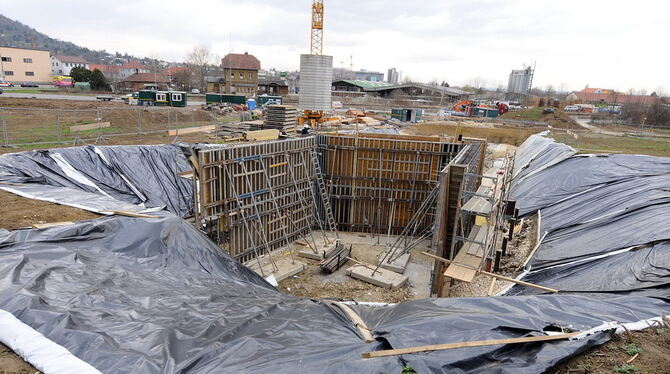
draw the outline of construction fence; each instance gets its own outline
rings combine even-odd
[[[126,135],[167,133],[167,131],[182,128],[207,125],[219,122],[230,122],[239,120],[239,114],[234,113],[223,116],[195,107],[176,108],[172,107],[120,107],[102,107],[87,109],[16,108],[0,107],[0,145],[20,147],[24,146],[74,143],[97,140]]]

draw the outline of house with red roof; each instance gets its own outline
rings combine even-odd
[[[89,64],[89,70],[93,71],[93,70],[97,69],[101,71],[109,83],[110,82],[117,82],[121,80],[119,71],[121,66],[117,65],[95,64]]]
[[[224,72],[223,87],[225,93],[236,94],[248,96],[256,96],[258,88],[258,73],[261,68],[260,61],[254,56],[246,52],[242,54],[231,53],[225,56],[222,60],[221,66]]]
[[[143,65],[136,61],[131,61],[123,65],[119,66],[119,74],[121,81],[128,77],[135,74],[147,73],[151,73],[151,70]]]
[[[570,93],[566,98],[566,101],[574,103],[592,104],[597,106],[635,104],[652,105],[658,102],[659,98],[655,95],[629,95],[612,89],[590,88],[586,88],[582,90]]]

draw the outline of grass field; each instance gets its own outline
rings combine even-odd
[[[533,107],[528,109],[519,111],[505,113],[500,118],[519,120],[539,121],[543,119],[543,113],[542,115],[543,108],[539,107]]]
[[[558,141],[569,145],[579,150],[580,153],[590,153],[605,152],[635,154],[640,154],[670,157],[670,139],[645,139],[627,136],[613,136],[589,133],[580,133],[578,139],[574,139],[571,135],[555,132],[550,135]]]

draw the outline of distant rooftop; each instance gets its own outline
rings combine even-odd
[[[77,56],[59,55],[55,55],[54,57],[61,62],[74,63],[88,64],[88,61],[81,57]]]
[[[261,66],[260,61],[255,57],[245,52],[244,54],[239,54],[231,53],[225,56],[222,60],[222,67],[225,69],[231,69],[254,70],[260,70]]]
[[[392,86],[392,84],[385,82],[379,82],[360,80],[338,80],[337,82],[341,81],[354,85],[363,89],[382,88],[388,87]]]

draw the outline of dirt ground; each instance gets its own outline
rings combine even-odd
[[[298,261],[307,264],[307,270],[279,282],[279,289],[283,292],[296,296],[310,298],[332,298],[371,302],[397,303],[414,299],[428,297],[430,279],[429,274],[432,267],[432,260],[420,255],[420,251],[428,249],[429,242],[425,241],[411,252],[410,262],[404,275],[409,276],[409,282],[405,285],[396,290],[389,290],[346,276],[346,269],[354,265],[354,261],[349,261],[341,268],[332,274],[323,273],[318,265],[318,261],[297,256]],[[378,245],[376,236],[370,234],[340,233],[340,238],[345,245],[352,245],[352,259],[374,266],[378,261],[378,256],[386,247],[386,237],[381,237]],[[391,240],[395,239],[392,235]]]
[[[21,197],[12,193],[0,190],[0,206],[7,207],[11,207],[11,209],[4,209],[2,214],[0,214],[0,228],[5,229],[15,229],[29,227],[34,224],[38,224],[71,221],[78,221],[97,218],[101,216],[94,213],[76,208],[35,200]]]
[[[484,138],[491,143],[501,143],[510,144],[518,146],[531,135],[546,129],[547,128],[527,128],[507,127],[500,125],[482,122],[469,121],[458,126],[457,122],[451,121],[435,121],[408,125],[407,127],[401,129],[401,134],[427,136],[453,136],[457,135],[457,131],[465,137]]]
[[[636,331],[615,336],[611,341],[601,346],[592,349],[560,365],[548,373],[552,374],[598,374],[621,373],[670,374],[670,327],[660,328],[655,327],[640,331]]]
[[[0,374],[36,374],[41,373],[33,367],[33,366],[26,362],[3,344],[0,344]]]
[[[226,116],[217,116],[213,112],[203,110],[198,106],[178,108],[164,107],[145,107],[131,106],[118,102],[84,102],[60,100],[0,98],[0,102],[3,130],[1,141],[6,144],[14,145],[21,149],[30,149],[34,147],[52,147],[64,144],[83,141],[113,144],[127,144],[124,139],[133,139],[134,144],[149,142],[154,138],[166,143],[167,131],[178,128],[208,125],[217,120],[226,121],[239,119],[239,114],[234,113]],[[105,128],[76,131],[71,126],[97,123],[98,122],[110,123]],[[202,141],[212,141],[200,133]],[[121,134],[134,134],[125,137]],[[5,125],[7,129],[5,139]]]

